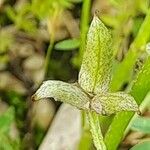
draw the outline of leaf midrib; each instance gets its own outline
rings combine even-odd
[[[98,51],[99,49],[98,54],[98,58],[97,63],[98,61],[97,65],[95,73],[96,71],[95,76],[94,84],[93,91],[94,93],[96,89],[96,86],[98,78],[98,70],[100,63],[102,60],[100,59],[103,59],[99,56],[101,56],[101,51],[102,51],[100,47],[100,34],[99,34],[98,35]],[[100,33],[99,27],[98,30],[96,27],[96,30],[97,32]]]

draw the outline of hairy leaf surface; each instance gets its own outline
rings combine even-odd
[[[67,83],[60,81],[48,80],[50,81],[45,81],[32,97],[35,100],[37,100],[45,98],[54,98],[57,102],[57,100],[60,101],[67,103],[68,103],[79,108],[80,109],[89,109],[90,98],[88,96],[82,89],[75,85]]]
[[[80,85],[85,91],[94,93],[96,94],[101,92],[102,91],[106,91],[108,90],[111,78],[111,61],[112,57],[111,42],[111,36],[109,31],[108,30],[96,15],[95,15],[91,24],[89,30],[87,37],[86,49],[84,54],[80,72],[79,75],[79,83]]]
[[[105,93],[99,94],[94,97],[91,102],[91,108],[95,111],[100,114],[107,115],[116,114],[117,112],[124,111],[139,111],[138,106],[136,102],[133,97],[128,94],[121,92],[118,92],[114,93]]]

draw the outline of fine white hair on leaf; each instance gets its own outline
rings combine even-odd
[[[82,63],[81,68],[79,74],[79,83],[80,85],[85,91],[95,93],[93,94],[97,94],[103,91],[104,92],[108,91],[110,82],[111,80],[111,75],[112,61],[113,51],[111,46],[112,44],[112,38],[110,32],[101,21],[96,14],[95,15],[90,26],[87,36],[86,48],[84,54]]]
[[[139,110],[138,106],[136,102],[132,96],[126,93],[122,92],[117,92],[115,93],[104,93],[96,95],[91,101],[91,109],[95,111],[100,114],[104,115],[108,115],[115,114],[121,111],[132,111],[139,112]]]
[[[56,102],[57,101],[60,101],[71,104],[71,105],[75,106],[80,109],[89,109],[90,98],[88,96],[82,89],[77,86],[73,84],[66,83],[61,81],[48,80],[48,81],[43,82],[43,83],[33,96],[32,99],[35,100],[39,100],[45,98],[54,98]]]

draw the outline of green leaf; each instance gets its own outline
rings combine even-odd
[[[127,94],[123,92],[117,92],[115,93],[105,93],[99,94],[94,97],[91,102],[91,109],[92,109],[98,113],[104,115],[109,115],[117,113],[121,111],[137,111],[137,112],[139,111],[138,106],[136,102],[133,97],[128,94]]]
[[[43,83],[33,96],[32,98],[33,100],[37,100],[45,98],[54,98],[57,102],[57,100],[60,101],[67,103],[68,103],[81,109],[89,109],[90,98],[88,96],[83,90],[76,85],[75,84],[71,84],[60,81],[56,81],[50,80],[43,82]]]
[[[150,132],[150,118],[143,117],[139,117],[135,119],[134,119],[133,123],[131,125],[131,130],[138,131],[140,131],[144,133],[149,134]]]
[[[140,143],[131,148],[130,150],[149,150],[150,148],[150,141],[146,141],[141,143]]]
[[[55,49],[60,50],[67,51],[71,50],[76,49],[79,47],[80,43],[81,42],[77,39],[67,39],[69,40],[64,40],[60,42],[59,42],[55,45]]]
[[[87,37],[86,49],[84,54],[82,63],[81,68],[79,74],[79,83],[82,88],[87,92],[91,92],[96,94],[101,92],[102,91],[106,91],[108,90],[111,78],[111,62],[112,58],[111,41],[111,36],[109,31],[99,19],[96,15],[95,15],[91,24],[89,30]]]
[[[124,135],[124,131],[125,131],[128,125],[134,114],[135,113],[129,112],[121,112],[123,113],[118,113],[114,118],[105,136],[105,142],[107,146],[108,150],[116,150],[120,142]],[[149,57],[144,64],[143,68],[141,70],[138,75],[136,80],[133,85],[132,89],[130,93],[134,98],[138,104],[141,104],[143,101],[145,97],[150,90],[150,68],[150,57]]]

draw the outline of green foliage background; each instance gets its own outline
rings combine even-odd
[[[0,3],[0,111],[0,139],[0,149],[9,150],[30,149],[37,149],[45,135],[48,128],[51,124],[46,128],[41,127],[36,121],[32,113],[33,105],[30,98],[31,96],[39,86],[43,80],[50,79],[54,79],[66,81],[76,81],[85,48],[86,38],[87,32],[95,10],[98,9],[100,12],[100,18],[103,22],[111,31],[113,35],[113,43],[112,47],[114,60],[111,86],[111,91],[125,91],[130,93],[135,99],[139,105],[142,112],[142,116],[138,116],[131,113],[123,112],[116,115],[107,117],[101,115],[99,118],[104,136],[104,140],[108,150],[113,150],[125,148],[137,150],[142,149],[150,149],[149,130],[149,103],[150,99],[148,94],[150,90],[150,49],[147,45],[150,40],[150,0],[97,0],[93,1],[89,0],[47,0],[43,1],[39,0],[1,0]],[[79,146],[79,150],[90,150],[94,149],[89,130],[84,130]],[[144,135],[139,138],[138,142],[133,144],[130,140],[129,144],[125,144],[130,134],[138,131]],[[15,124],[15,129],[17,129],[17,133],[15,137],[11,136],[12,124]],[[54,102],[53,108],[57,111],[62,103]],[[141,144],[136,144],[146,140],[149,140]],[[56,113],[52,114],[54,118]]]

